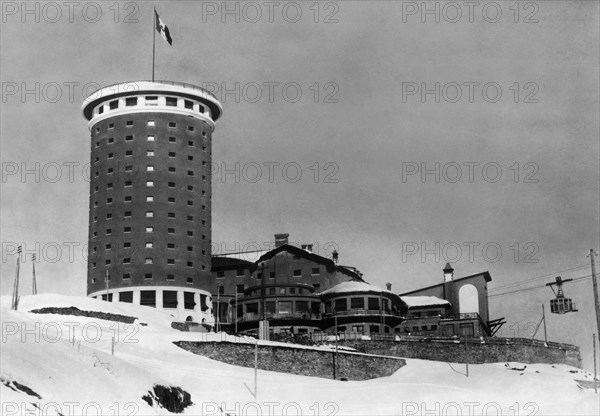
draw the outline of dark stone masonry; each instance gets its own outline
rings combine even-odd
[[[336,379],[357,380],[367,380],[391,375],[406,364],[404,359],[393,357],[387,357],[342,351],[335,352],[322,350],[269,345],[258,345],[258,368],[264,370],[333,379],[335,370]],[[232,365],[253,368],[255,360],[255,344],[223,342],[200,342],[178,341],[176,345],[190,352]]]
[[[466,348],[464,340],[434,339],[401,339],[397,341],[340,341],[341,344],[365,353],[406,358],[412,358],[451,362],[464,363],[467,354],[469,363],[475,364],[505,362],[511,361],[529,364],[534,363],[559,364],[565,364],[581,368],[581,358],[579,348],[573,345],[549,342],[547,346],[542,341],[518,338],[494,338],[477,338],[468,340]]]

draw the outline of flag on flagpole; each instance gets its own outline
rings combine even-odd
[[[164,23],[156,11],[157,10],[154,10],[155,18],[155,25],[156,29],[163,39],[169,43],[171,46],[172,44],[172,39],[168,28]]]

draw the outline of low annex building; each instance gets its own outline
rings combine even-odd
[[[345,333],[369,336],[379,334],[445,336],[491,336],[501,320],[488,322],[487,284],[492,278],[485,272],[453,280],[453,270],[448,263],[444,269],[444,281],[439,284],[398,295],[391,290],[391,284],[385,289],[369,284],[362,278],[362,274],[354,267],[337,265],[338,253],[334,252],[331,259],[312,252],[311,245],[304,245],[300,248],[288,243],[288,234],[276,234],[274,250],[212,256],[213,285],[212,290],[216,329],[258,335],[261,327],[267,327],[269,333]]]

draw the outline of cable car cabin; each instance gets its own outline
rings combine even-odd
[[[572,302],[571,298],[561,297],[557,297],[557,298],[550,300],[551,312],[558,314],[564,314],[568,312],[577,312],[576,305]]]

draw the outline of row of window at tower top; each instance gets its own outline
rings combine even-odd
[[[198,102],[193,100],[163,95],[138,95],[136,96],[129,96],[113,100],[106,103],[101,103],[94,108],[93,115],[95,116],[104,114],[107,111],[116,110],[131,107],[145,106],[146,107],[174,107],[189,110],[203,114],[210,118],[212,115],[210,109]]]

